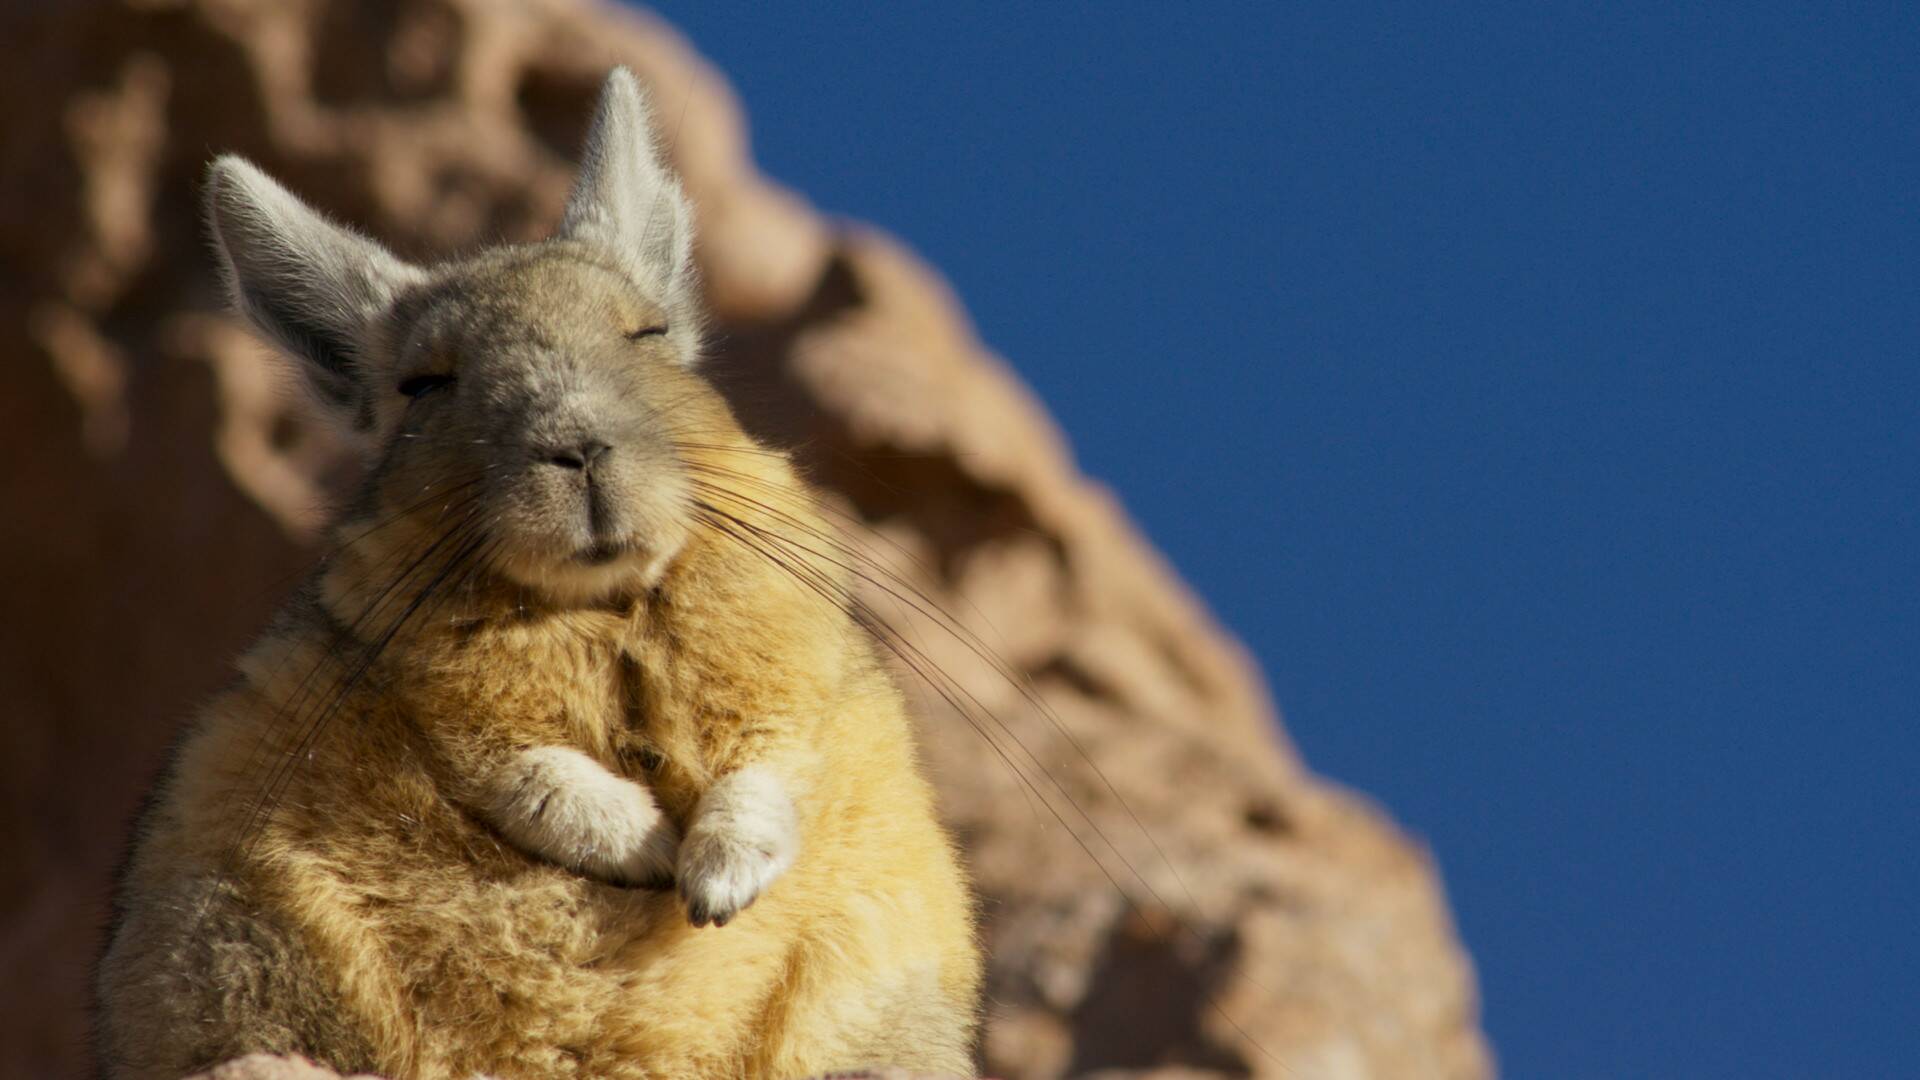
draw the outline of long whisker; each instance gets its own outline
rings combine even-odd
[[[773,563],[843,610],[940,695],[983,739],[1047,809],[1125,900],[1128,891],[1069,820],[969,710],[963,698],[988,717],[1026,755],[1081,818],[1186,935],[1205,948],[1208,940],[1176,913],[1052,773],[1003,721],[913,644],[905,640],[871,608],[798,557],[781,558],[770,549],[789,540],[702,502],[696,503],[705,524]],[[1284,1072],[1292,1071],[1248,1032],[1211,994],[1206,994],[1206,1004],[1243,1039]],[[1272,992],[1245,972],[1234,972],[1238,978],[1264,991]],[[819,553],[796,544],[819,558]]]
[[[704,515],[703,523],[759,555],[793,577],[851,619],[871,637],[875,630],[863,622],[858,611],[862,603],[838,582],[816,567],[808,565],[789,552],[756,537],[739,533],[746,523],[703,502],[697,504]],[[923,673],[918,683],[933,690],[964,716],[1024,783],[1018,788],[1037,817],[1039,811],[1034,794],[1027,789],[1032,786],[990,731],[979,724],[952,695],[951,690]]]
[[[337,711],[400,630],[453,569],[466,559],[486,536],[472,526],[477,515],[470,512],[423,551],[375,597],[345,631],[343,637],[356,637],[358,629],[379,616],[404,584],[413,579],[434,553],[452,541],[455,545],[454,554],[374,640],[364,646],[344,679],[337,683],[330,703],[303,719],[317,673],[338,657],[331,651],[321,657],[279,711],[281,717],[291,717],[297,737],[263,783],[261,792],[246,814],[212,884],[201,917],[203,921],[223,884],[229,879],[238,863],[252,851],[262,825],[299,763],[328,719]],[[280,722],[278,716],[263,729],[262,744],[269,740]]]
[[[819,541],[853,562],[843,562],[827,553],[743,521],[738,523],[769,542],[791,545],[842,570],[927,617],[1010,683],[1058,732],[1099,779],[1172,876],[1197,914],[1201,910],[1198,900],[1157,839],[1079,739],[1037,691],[1029,679],[948,612],[928,594],[868,553],[807,521],[757,500],[696,479],[695,488],[737,500]],[[1174,909],[1075,800],[1074,806],[1158,904],[1170,912]],[[1057,778],[1009,728],[1007,732],[1063,795],[1072,800]],[[961,688],[998,726],[1007,727],[978,698]],[[1200,940],[1198,931],[1177,919],[1188,935]],[[894,627],[875,627],[876,633],[899,633]],[[789,491],[779,491],[788,501],[801,502]],[[916,646],[922,660],[931,665],[931,658]],[[1254,986],[1267,989],[1250,976],[1242,976]],[[735,479],[758,480],[741,473]]]
[[[675,445],[680,448],[786,459],[790,456],[788,452],[755,447],[695,442],[673,436],[669,433]]]
[[[400,589],[442,546],[453,540],[458,550],[438,576],[431,580],[372,643],[366,645],[354,667],[329,706],[307,723],[303,734],[281,766],[281,775],[270,779],[270,788],[284,784],[287,774],[310,746],[319,729],[339,706],[345,696],[366,672],[426,595],[443,579],[445,574],[457,561],[473,531],[474,514],[470,513],[424,551],[404,572],[388,584],[348,630],[348,636],[354,636],[358,626],[376,618],[401,595]]]
[[[971,629],[948,613],[934,598],[868,554],[809,523],[759,501],[695,479],[695,487],[734,498],[826,544],[860,566],[843,563],[822,552],[805,549],[901,601],[932,620],[1014,687],[1072,747],[1081,760],[1089,767],[1157,855],[1197,913],[1201,910],[1197,898],[1155,837],[1080,740],[1038,692],[1029,678],[998,654]],[[1170,908],[1143,878],[1155,900]]]
[[[416,555],[422,560],[431,552],[415,553],[404,547],[397,547],[363,570],[363,576],[374,581],[382,580],[389,571]],[[310,685],[332,656],[329,652],[315,662],[279,710],[282,715],[297,713],[303,707]],[[249,773],[260,765],[272,736],[273,724],[264,727],[245,765]],[[272,684],[298,651],[300,643],[296,640],[290,644],[279,660],[265,674],[263,683]],[[376,596],[348,626],[349,636],[360,629],[375,613]],[[388,591],[404,582],[418,565],[417,561],[403,573],[389,582]],[[322,557],[319,563],[323,566],[351,546],[343,544],[334,554]],[[442,518],[451,505],[442,507]],[[470,498],[462,510],[473,505]]]
[[[973,694],[856,597],[833,584],[820,571],[796,557],[783,557],[774,550],[784,539],[703,503],[701,509],[719,520],[708,523],[781,568],[843,610],[928,685],[976,730],[1057,820],[1124,898],[1127,890],[1073,824],[979,719],[983,714],[1001,734],[1019,748],[1035,770],[1042,773],[1091,831],[1151,893],[1153,888],[1088,813],[1017,735]]]
[[[371,524],[360,534],[336,542],[319,552],[314,561],[270,580],[262,589],[262,596],[282,593],[297,579],[310,574],[314,565],[322,565],[342,555],[370,536],[383,531],[398,522],[431,505],[442,497],[467,489],[484,479],[485,472],[499,466],[489,465],[484,468],[457,478],[437,478],[422,485],[413,495],[423,497]],[[437,485],[445,485],[439,491],[428,494]]]
[[[341,541],[329,554],[336,554],[389,527],[393,524],[438,501],[471,489],[487,480],[486,473],[498,467],[498,463],[488,465],[456,481],[443,480],[427,482],[417,493],[425,496],[417,501],[392,512],[360,532]],[[441,485],[438,491],[430,491],[437,484]]]
[[[1118,846],[1066,790],[1065,786],[1044,764],[1030,747],[975,694],[941,671],[941,677],[946,680],[1020,749],[1049,780],[1062,797],[1067,798],[1094,833],[1162,907],[1171,908]],[[757,539],[770,545],[792,548],[853,574],[931,617],[926,606],[820,551],[703,503],[702,508],[726,518],[734,525],[749,532]],[[891,642],[899,635],[894,629],[849,592],[846,601],[855,609],[852,613],[872,631]],[[931,664],[931,658],[916,650],[920,659]]]
[[[860,623],[852,597],[810,568],[798,564],[739,530],[733,521],[716,512],[696,517],[706,527],[765,560],[834,607]],[[928,677],[924,682],[968,721],[1015,775],[1037,794],[1037,787],[989,730],[979,724],[970,712],[951,694],[951,689]]]

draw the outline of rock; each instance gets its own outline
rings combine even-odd
[[[1076,1074],[1477,1077],[1491,1073],[1472,981],[1429,857],[1363,801],[1309,775],[1286,744],[1257,671],[1104,492],[1078,474],[1064,439],[1009,366],[983,349],[939,276],[883,234],[829,223],[753,168],[739,108],[722,78],[653,17],[563,0],[395,0],[361,5],[257,0],[89,0],[15,6],[5,18],[10,61],[0,73],[0,353],[14,357],[0,407],[10,618],[0,624],[0,691],[14,715],[0,769],[7,831],[0,833],[0,968],[12,973],[0,1015],[1,1075],[71,1075],[84,1070],[86,981],[124,828],[178,724],[307,564],[326,501],[351,470],[341,446],[274,379],[261,349],[223,314],[200,227],[196,185],[215,150],[245,152],[321,205],[414,255],[545,230],[556,218],[592,99],[607,66],[624,61],[651,84],[704,228],[698,256],[720,322],[714,366],[752,428],[789,447],[904,584],[870,590],[866,600],[899,631],[905,666],[938,667],[965,689],[919,685],[928,760],[982,890],[992,967],[983,1068],[1009,1080]],[[326,1075],[251,1059],[210,1075],[229,1078]],[[914,609],[915,589],[954,615],[958,634]]]

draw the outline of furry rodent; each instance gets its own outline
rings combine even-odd
[[[630,73],[614,71],[603,92],[579,179],[556,238],[419,269],[323,219],[244,160],[222,157],[209,172],[209,215],[236,305],[298,361],[307,381],[368,447],[368,480],[333,528],[334,550],[239,663],[239,676],[191,724],[136,831],[98,981],[100,1054],[108,1076],[174,1078],[248,1051],[280,1051],[393,1077],[795,1077],[874,1064],[969,1074],[980,978],[972,896],[916,760],[908,714],[867,633],[834,599],[844,573],[777,540],[825,527],[785,456],[754,444],[694,365],[701,328],[689,206],[653,148],[645,99]]]

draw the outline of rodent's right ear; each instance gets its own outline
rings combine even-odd
[[[375,242],[329,221],[244,158],[224,154],[210,166],[205,206],[233,304],[257,330],[300,360],[305,380],[328,405],[346,414],[357,427],[371,426],[373,385],[386,377],[366,346],[368,325],[388,308],[401,289],[425,278],[423,272],[399,260]]]

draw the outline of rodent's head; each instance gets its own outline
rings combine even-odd
[[[358,514],[391,521],[443,493],[486,535],[497,571],[562,603],[584,602],[655,579],[689,537],[687,477],[675,440],[720,440],[735,428],[714,390],[694,372],[702,316],[691,256],[692,220],[687,200],[653,148],[646,102],[632,75],[619,68],[606,81],[578,179],[557,235],[539,244],[498,247],[432,268],[410,266],[367,238],[331,223],[248,162],[230,155],[215,161],[210,173],[208,210],[233,300],[257,329],[298,359],[306,382],[367,448],[369,471]]]

